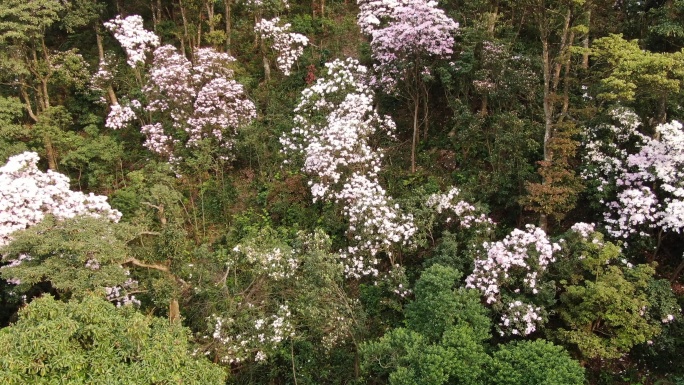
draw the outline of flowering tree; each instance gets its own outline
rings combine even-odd
[[[555,261],[554,251],[560,251],[560,245],[549,240],[545,232],[540,228],[528,224],[525,231],[516,228],[500,242],[485,242],[482,246],[481,254],[476,258],[474,271],[466,278],[466,287],[477,289],[482,292],[487,304],[494,305],[502,315],[499,326],[501,334],[527,335],[535,331],[537,326],[543,322],[544,313],[542,308],[522,301],[517,298],[526,293],[532,297],[539,293],[539,286],[538,282],[550,263]]]
[[[612,112],[619,125],[604,125],[596,127],[588,132],[585,142],[586,149],[584,178],[594,182],[594,187],[606,197],[603,201],[606,205],[604,216],[607,231],[613,237],[625,239],[638,235],[649,236],[655,228],[665,232],[680,233],[684,227],[684,131],[681,123],[675,121],[657,126],[654,139],[638,132],[640,121],[630,110],[617,109]]]
[[[364,33],[371,38],[372,57],[376,62],[374,68],[377,73],[377,84],[389,93],[403,94],[408,100],[413,112],[413,133],[411,163],[411,171],[415,172],[415,155],[419,126],[419,111],[422,102],[425,116],[427,118],[427,88],[426,81],[430,76],[429,64],[438,59],[447,59],[453,52],[453,34],[458,28],[458,24],[446,15],[443,10],[436,7],[437,3],[433,1],[417,0],[405,0],[394,2],[387,2],[375,0],[359,0],[360,8],[358,23]]]
[[[127,63],[133,68],[144,63],[146,56],[152,49],[160,44],[158,36],[152,32],[144,29],[142,16],[136,15],[131,15],[125,18],[121,18],[118,14],[116,18],[104,23],[105,27],[111,31],[125,50],[128,57]]]
[[[9,263],[1,267],[1,275],[11,283],[28,287],[48,279],[56,289],[80,295],[95,288],[108,289],[106,293],[108,299],[125,303],[135,302],[135,298],[125,294],[135,286],[137,282],[127,277],[128,271],[122,268],[129,254],[123,241],[125,229],[111,227],[111,222],[118,222],[122,214],[107,203],[107,197],[70,190],[68,177],[53,171],[42,172],[37,166],[39,159],[36,153],[26,152],[10,158],[7,164],[0,168],[0,244],[3,248],[3,259]]]
[[[226,271],[220,291],[226,298],[208,318],[207,349],[223,362],[231,364],[238,364],[251,361],[260,362],[276,356],[285,342],[304,337],[319,341],[326,351],[347,340],[352,331],[355,309],[353,302],[342,289],[343,271],[335,254],[330,252],[330,238],[321,231],[310,234],[300,233],[292,242],[285,242],[276,232],[266,228],[246,238],[230,252],[224,255]],[[238,271],[240,277],[228,277]],[[209,285],[215,289],[216,283],[212,280]]]
[[[316,83],[302,92],[302,98],[295,111],[295,126],[291,133],[281,138],[285,154],[301,154],[304,158],[302,169],[314,178],[310,183],[314,201],[321,199],[343,204],[343,212],[349,223],[349,235],[356,243],[341,254],[348,259],[347,274],[353,276],[376,274],[377,254],[382,251],[389,252],[393,244],[408,244],[415,230],[411,217],[403,214],[380,185],[377,176],[381,168],[382,153],[372,148],[370,141],[377,131],[391,135],[395,124],[387,117],[381,117],[373,108],[373,94],[366,82],[367,69],[353,59],[327,63],[327,76],[317,79]]]
[[[227,54],[218,52],[210,48],[199,48],[195,55],[195,63],[192,63],[173,46],[165,45],[154,50],[154,58],[148,74],[149,79],[143,90],[148,102],[143,106],[138,100],[133,100],[127,105],[113,105],[105,126],[114,129],[123,128],[136,119],[151,116],[153,123],[144,124],[140,129],[147,139],[144,144],[149,150],[165,157],[172,161],[178,161],[182,156],[183,148],[195,149],[207,141],[224,151],[222,159],[231,158],[225,151],[232,149],[234,137],[238,128],[247,124],[257,116],[254,104],[246,98],[243,86],[233,79],[234,72],[227,66],[236,59]],[[134,51],[140,54],[140,49]]]
[[[10,158],[6,164],[0,168],[0,246],[6,245],[10,242],[12,233],[21,230],[38,223],[47,215],[52,215],[59,219],[72,218],[79,215],[88,215],[106,218],[115,222],[120,219],[121,213],[111,208],[107,201],[107,197],[70,190],[68,176],[49,170],[43,173],[37,166],[39,159],[38,154],[31,152],[26,152]]]
[[[272,43],[272,48],[277,54],[276,60],[278,69],[285,75],[289,77],[293,64],[303,53],[304,48],[308,43],[308,38],[301,34],[287,32],[291,29],[289,23],[284,24],[280,23],[280,18],[276,17],[270,20],[261,19],[255,26],[255,32],[264,40],[270,40]]]

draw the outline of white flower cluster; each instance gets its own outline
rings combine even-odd
[[[129,122],[133,121],[136,117],[136,114],[130,106],[126,105],[123,106],[118,104],[111,105],[111,110],[106,120],[105,127],[112,129],[121,129],[127,126]],[[140,104],[136,99],[130,103],[135,107],[140,108]]]
[[[190,136],[187,146],[195,146],[200,141],[208,136],[212,136],[230,150],[233,144],[232,138],[237,135],[237,127],[244,125],[256,117],[255,105],[250,101],[244,98],[244,89],[242,85],[233,80],[220,77],[211,80],[200,89],[196,96],[193,115],[187,121],[187,126],[186,130]],[[229,138],[224,138],[224,134],[228,134]]]
[[[106,88],[108,84],[110,84],[114,76],[115,66],[114,58],[112,53],[107,52],[104,57],[100,62],[98,66],[98,71],[92,75],[89,82],[91,90],[96,92],[102,94]],[[106,99],[102,96],[101,100],[105,105]]]
[[[380,27],[382,22],[389,20],[393,10],[399,6],[403,5],[406,1],[398,0],[371,0],[367,1],[358,1],[360,9],[357,19],[357,23],[364,34],[371,35],[373,31]]]
[[[70,218],[80,215],[87,215],[104,217],[116,222],[120,219],[121,213],[111,208],[107,201],[107,197],[70,190],[69,178],[62,174],[49,170],[45,172],[40,171],[37,166],[39,158],[35,152],[25,152],[10,158],[4,166],[0,168],[0,246],[7,244],[10,240],[10,235],[17,230],[24,229],[41,221],[45,215],[51,214],[60,219]]]
[[[476,207],[466,201],[460,200],[454,203],[460,192],[459,188],[453,187],[446,193],[442,194],[433,194],[428,197],[426,204],[429,207],[434,207],[437,213],[440,214],[448,210],[454,213],[456,217],[460,222],[460,225],[465,228],[469,228],[475,225],[483,225],[487,227],[491,227],[495,224],[492,219],[488,217],[483,213],[477,215],[477,211]],[[447,223],[451,222],[452,218],[448,216]]]
[[[304,52],[304,47],[308,45],[309,39],[302,34],[288,32],[292,26],[288,23],[281,25],[280,18],[276,17],[270,20],[261,19],[255,26],[255,32],[259,34],[263,40],[272,40],[272,48],[277,54],[276,60],[278,68],[285,76],[289,76],[292,68],[295,62]]]
[[[296,257],[297,252],[294,248],[286,251],[278,247],[263,250],[249,245],[244,246],[238,245],[233,248],[234,252],[242,254],[249,263],[257,265],[271,279],[278,280],[292,277],[298,268],[299,263]]]
[[[112,287],[105,287],[106,299],[111,302],[115,302],[117,307],[125,306],[129,305],[140,306],[142,302],[136,298],[135,295],[129,294],[127,292],[128,290],[137,288],[138,284],[138,281],[131,278],[128,278],[125,282],[120,285]],[[126,272],[128,275],[129,273],[127,270]]]
[[[572,231],[580,235],[582,238],[586,239],[590,238],[588,237],[595,232],[595,224],[591,223],[578,222],[571,226],[571,231]]]
[[[117,14],[116,18],[104,23],[104,26],[111,31],[127,53],[128,58],[127,63],[134,68],[139,64],[144,63],[146,53],[150,51],[153,47],[157,47],[160,43],[159,37],[151,31],[144,29],[142,16],[136,15],[131,15],[123,19]]]
[[[343,205],[343,212],[349,222],[349,233],[355,243],[342,252],[342,257],[348,260],[346,274],[351,277],[376,274],[377,254],[382,251],[390,252],[391,245],[408,244],[416,229],[411,216],[402,214],[398,205],[393,204],[376,177],[382,166],[382,154],[370,146],[372,135],[379,131],[392,135],[394,124],[389,118],[379,116],[373,107],[374,95],[364,79],[368,70],[354,59],[326,63],[327,75],[318,79],[313,85],[302,92],[302,98],[295,111],[295,126],[290,134],[282,137],[283,152],[287,154],[304,154],[303,170],[315,178],[309,182],[314,200],[329,200]]]
[[[635,114],[625,109],[618,109],[613,112],[614,118],[619,122],[619,126],[601,126],[589,132],[585,145],[587,152],[585,159],[588,166],[583,176],[586,180],[600,180],[599,190],[609,185],[617,190],[615,201],[608,202],[604,217],[608,233],[614,237],[627,238],[634,234],[647,235],[644,230],[648,228],[661,228],[666,231],[680,232],[684,227],[684,131],[681,123],[675,121],[659,125],[656,129],[656,138],[650,138],[636,131],[641,124]],[[630,154],[627,150],[635,145],[638,151]]]
[[[542,309],[519,301],[514,301],[508,305],[506,311],[502,316],[499,325],[501,336],[505,335],[507,331],[514,335],[528,335],[532,333],[536,330],[537,325],[540,325],[543,321],[541,314]]]
[[[15,267],[20,265],[25,261],[27,262],[32,260],[33,259],[30,255],[26,254],[20,254],[17,258],[8,261],[9,263],[0,267],[0,269]],[[18,285],[21,284],[21,280],[18,278],[8,278],[7,282],[14,285]],[[2,245],[0,242],[0,246]]]
[[[523,274],[522,286],[533,294],[537,294],[536,283],[538,275],[544,272],[549,263],[555,261],[554,252],[560,250],[560,246],[556,243],[551,243],[543,230],[533,225],[526,225],[526,231],[515,229],[501,241],[491,243],[484,241],[483,246],[486,254],[475,260],[474,272],[466,278],[466,287],[480,290],[486,298],[486,302],[490,304],[498,302],[501,286],[512,283],[518,284],[514,278],[516,274],[515,269]]]
[[[604,213],[604,219],[608,233],[615,237],[621,237],[626,238],[633,234],[637,234],[647,237],[647,233],[637,230],[643,225],[650,227],[655,227],[658,214],[658,202],[657,198],[648,187],[642,187],[640,188],[629,188],[618,193],[617,197],[617,201],[609,202],[606,207],[613,210]]]
[[[290,321],[291,313],[287,304],[279,305],[276,313],[266,317],[256,318],[253,325],[238,324],[233,318],[224,318],[213,316],[214,328],[212,336],[214,341],[221,344],[225,349],[221,361],[227,363],[238,363],[249,359],[253,354],[255,362],[267,360],[267,352],[275,350],[285,339],[294,336],[294,327]]]

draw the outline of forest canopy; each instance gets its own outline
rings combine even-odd
[[[5,0],[0,3],[0,350],[0,377],[16,384],[158,384],[162,383],[213,384],[684,384],[684,368],[678,364],[684,351],[684,107],[684,1],[529,0],[378,0],[297,2],[285,0]]]

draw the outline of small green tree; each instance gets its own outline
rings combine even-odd
[[[584,384],[584,370],[577,361],[573,360],[563,348],[544,340],[524,341],[514,342],[504,345],[493,354],[493,359],[487,383],[493,385],[531,385],[535,384],[554,385],[579,385]]]
[[[118,285],[127,280],[126,271],[120,266],[126,262],[131,253],[125,241],[134,237],[133,227],[122,224],[112,223],[105,219],[89,217],[78,217],[61,221],[49,216],[38,224],[13,234],[13,240],[2,249],[4,259],[14,261],[0,270],[0,277],[19,283],[14,291],[23,292],[42,282],[49,282],[61,295],[81,297],[89,293],[97,291],[104,293],[104,288]]]
[[[457,383],[462,384],[481,384],[484,379],[484,368],[488,365],[490,358],[486,353],[483,341],[489,338],[490,322],[476,292],[454,288],[461,274],[454,269],[437,264],[425,270],[416,285],[416,301],[407,307],[406,327],[393,329],[378,340],[362,345],[363,369],[374,377],[387,377],[392,385]]]
[[[0,377],[5,385],[46,384],[179,384],[194,385],[223,384],[226,376],[221,369],[202,358],[194,358],[188,343],[190,332],[178,323],[170,323],[165,319],[143,315],[129,306],[117,307],[102,299],[89,296],[80,301],[60,302],[48,296],[34,300],[20,311],[18,323],[0,330],[0,349],[4,352],[0,359]]]
[[[645,342],[661,332],[660,319],[656,320],[650,314],[655,308],[659,310],[661,306],[652,306],[649,300],[649,287],[655,273],[653,266],[644,264],[634,265],[621,258],[621,249],[612,243],[604,241],[600,233],[595,232],[587,237],[571,233],[567,239],[569,254],[560,258],[563,261],[556,266],[559,280],[560,300],[555,310],[564,324],[562,328],[549,333],[564,343],[575,346],[584,358],[601,358],[605,359],[618,358],[625,354],[635,345]]]

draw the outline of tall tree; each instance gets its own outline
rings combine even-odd
[[[358,21],[362,31],[371,38],[372,57],[376,61],[374,68],[377,73],[377,85],[381,86],[387,93],[400,95],[406,99],[411,109],[413,117],[413,131],[411,151],[411,172],[416,172],[416,149],[420,127],[419,118],[421,105],[423,109],[425,131],[428,125],[428,80],[431,76],[431,66],[436,60],[449,58],[453,52],[454,39],[453,35],[458,28],[458,24],[445,14],[443,10],[436,7],[436,3],[423,0],[406,0],[388,5],[381,1],[362,1]]]

